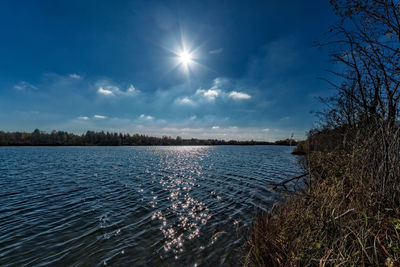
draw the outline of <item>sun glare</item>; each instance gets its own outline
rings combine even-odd
[[[181,62],[182,64],[189,65],[191,63],[192,59],[191,54],[185,51],[184,51],[179,54],[180,63]]]

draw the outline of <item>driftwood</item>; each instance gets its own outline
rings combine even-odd
[[[272,185],[274,190],[279,186],[285,187],[284,188],[286,191],[287,189],[286,184],[289,182],[296,180],[297,180],[308,175],[308,173],[304,173],[304,174],[288,179],[283,181],[279,183],[271,183],[268,185]]]

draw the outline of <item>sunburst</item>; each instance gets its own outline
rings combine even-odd
[[[186,65],[186,66],[190,65],[191,62],[192,64],[192,56],[189,52],[185,51],[183,51],[178,55],[180,63]]]

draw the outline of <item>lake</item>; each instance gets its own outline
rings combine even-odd
[[[240,265],[245,251],[244,245],[256,210],[269,208],[281,196],[267,185],[302,173],[297,157],[290,154],[292,148],[281,146],[177,146],[169,147],[0,147],[0,266],[191,266]]]

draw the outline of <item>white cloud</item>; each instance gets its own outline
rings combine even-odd
[[[232,82],[228,79],[223,77],[218,77],[216,78],[215,78],[213,82],[213,87],[211,88],[220,88],[225,86],[225,87],[230,85],[231,83]]]
[[[115,93],[114,95],[113,91],[106,89],[105,89],[102,87],[100,87],[97,91],[98,93],[106,96],[115,96]]]
[[[244,100],[251,99],[251,96],[249,94],[241,92],[233,91],[232,91],[228,94],[228,98],[229,97],[235,100]]]
[[[69,74],[69,77],[73,79],[79,79],[82,77],[80,75],[73,73],[74,74]]]
[[[222,90],[216,89],[215,90],[213,86],[211,89],[206,90],[202,89],[198,89],[195,94],[198,95],[200,95],[207,99],[209,101],[213,101],[220,95],[221,91]]]
[[[282,121],[287,121],[291,119],[291,117],[290,116],[287,116],[283,117],[279,120]]]
[[[188,97],[184,97],[182,98],[178,98],[174,101],[177,103],[183,105],[196,105],[196,104],[193,100]]]
[[[220,128],[219,126],[212,126],[211,130],[212,128],[212,130],[216,130]]]
[[[137,92],[138,91],[131,83],[126,92],[126,93],[131,94],[133,94]]]
[[[89,120],[89,117],[85,116],[79,116],[78,119],[81,120]]]
[[[139,117],[139,119],[152,120],[154,119],[154,117],[149,115],[141,114]]]
[[[92,116],[96,119],[106,119],[107,117],[108,116],[98,115],[97,115]]]
[[[271,130],[269,128],[265,128],[261,130],[264,132],[269,132]]]
[[[103,81],[98,83],[103,84],[98,87],[97,93],[104,96],[118,96],[116,95],[123,96],[133,96],[140,92],[140,91],[135,88],[131,83],[126,90],[126,91],[121,90],[119,87],[113,85],[109,85],[108,83]]]
[[[244,92],[234,91],[236,90],[230,91],[226,90],[234,86],[231,81],[225,78],[217,77],[213,81],[211,88],[205,89],[200,88],[196,90],[195,94],[191,96],[181,97],[176,99],[175,102],[179,104],[194,105],[198,104],[200,102],[205,100],[209,102],[214,102],[217,98],[239,100],[247,100],[252,98],[250,95]]]
[[[219,54],[223,52],[223,49],[221,48],[217,49],[211,50],[210,49],[209,54]]]
[[[23,91],[32,89],[34,90],[38,89],[37,87],[29,83],[24,81],[20,81],[18,84],[13,86],[14,89],[19,91]]]

